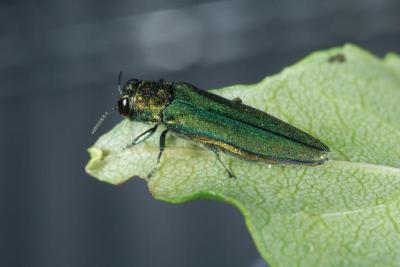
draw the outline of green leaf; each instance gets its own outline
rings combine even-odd
[[[194,143],[172,136],[167,139],[166,149],[158,170],[148,183],[151,194],[157,199],[178,203],[198,198],[209,198],[221,200],[236,206],[243,214],[247,225],[259,251],[266,261],[273,266],[399,266],[400,259],[400,57],[391,53],[382,60],[353,45],[340,47],[314,53],[278,74],[253,85],[238,85],[212,91],[230,99],[239,97],[247,104],[276,116],[313,135],[330,146],[332,161],[317,167],[268,165],[263,163],[245,161],[226,155],[222,158],[238,178],[230,180],[213,154]],[[128,149],[122,150],[137,135],[148,129],[148,125],[123,120],[120,124],[99,139],[89,150],[91,158],[85,170],[100,180],[118,185],[133,176],[144,177],[154,168],[159,147],[158,136],[154,136],[144,143]]]

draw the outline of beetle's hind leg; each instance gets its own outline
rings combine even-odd
[[[132,144],[127,145],[124,149],[127,149],[144,141],[153,135],[156,131],[158,127],[158,124],[153,127],[147,130],[138,136],[133,139],[131,143]]]
[[[221,159],[220,155],[220,151],[219,149],[215,147],[211,147],[212,150],[215,154],[217,159],[223,167],[228,175],[230,179],[231,178],[236,178],[236,177],[228,168],[223,162]]]
[[[167,134],[169,130],[167,129],[162,132],[160,136],[159,149],[159,153],[157,159],[157,161],[156,165],[151,172],[147,175],[146,179],[148,180],[149,179],[153,176],[155,172],[158,168],[158,166],[160,162],[161,157],[165,148],[165,146],[166,134]]]
[[[237,97],[233,99],[230,101],[234,104],[242,104],[243,103],[241,98]]]

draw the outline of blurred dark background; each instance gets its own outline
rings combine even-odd
[[[84,167],[88,159],[87,149],[99,136],[91,136],[90,131],[100,115],[115,104],[117,93],[117,73],[122,69],[126,78],[185,80],[206,89],[239,83],[253,83],[297,61],[312,51],[352,42],[360,45],[382,56],[387,51],[400,52],[400,2],[396,0],[280,1],[257,0],[253,1],[185,1],[181,0],[113,1],[78,0],[60,1],[10,1],[0,1],[0,116],[1,122],[0,151],[0,266],[177,266],[253,266],[261,264],[242,217],[235,208],[219,202],[202,200],[180,205],[175,205],[153,200],[143,180],[135,179],[117,187],[102,183],[84,173]],[[109,119],[101,129],[99,135],[108,130],[121,119],[116,115]]]

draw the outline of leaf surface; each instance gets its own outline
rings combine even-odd
[[[243,214],[247,225],[259,251],[266,261],[274,266],[398,266],[400,261],[400,58],[396,54],[390,53],[382,60],[353,45],[346,45],[339,48],[316,52],[278,74],[253,85],[236,85],[212,91],[229,99],[240,97],[244,103],[271,114],[315,136],[331,148],[331,161],[317,167],[268,165],[263,163],[245,161],[226,155],[222,158],[238,178],[229,179],[213,153],[194,143],[170,135],[167,139],[166,148],[158,170],[148,183],[151,194],[157,199],[178,203],[198,198],[209,198],[221,200],[236,206]],[[122,150],[135,137],[151,126],[124,120],[100,139],[89,150],[91,159],[86,167],[87,172],[102,181],[119,184],[134,176],[144,177],[154,168],[158,152],[158,133],[142,144]]]

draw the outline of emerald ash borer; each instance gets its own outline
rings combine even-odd
[[[119,101],[113,111],[117,110],[121,115],[131,120],[155,124],[154,126],[133,139],[131,145],[137,145],[153,135],[161,123],[167,128],[160,134],[159,151],[156,168],[148,176],[152,175],[156,169],[164,150],[166,137],[168,133],[200,143],[214,152],[217,159],[222,165],[230,177],[234,176],[221,160],[219,152],[227,152],[245,160],[263,161],[269,164],[289,164],[318,165],[328,160],[329,147],[317,139],[301,130],[266,113],[246,105],[238,98],[231,100],[197,88],[189,83],[158,80],[160,81],[144,81],[136,79],[132,79],[127,81],[123,88],[119,85]],[[92,133],[96,131],[108,113],[106,112],[95,126]],[[120,72],[119,84],[121,80]]]

